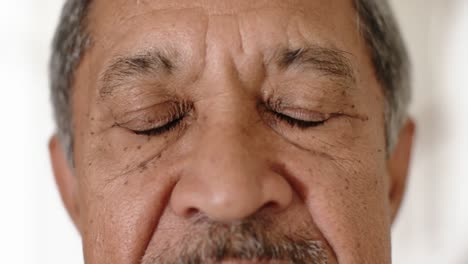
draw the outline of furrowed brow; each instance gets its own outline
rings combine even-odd
[[[128,56],[120,56],[116,58],[108,65],[99,79],[100,85],[99,95],[103,98],[113,93],[120,88],[126,83],[137,80],[138,78],[142,78],[150,76],[157,76],[163,74],[171,75],[175,67],[171,60],[160,52],[156,51],[152,51],[150,52],[141,53]]]
[[[292,50],[291,49],[287,49],[280,53],[278,64],[282,69],[286,69],[294,67],[300,69],[317,71],[322,75],[346,84],[346,86],[354,86],[356,82],[356,78],[350,60],[345,56],[346,52],[336,49],[318,46],[311,46]]]

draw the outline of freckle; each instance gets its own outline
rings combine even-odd
[[[138,165],[139,173],[143,173],[144,171],[148,169],[147,164],[147,162],[142,162],[144,163],[141,163]]]
[[[92,166],[92,162],[89,162],[88,166]]]
[[[355,107],[355,105],[350,106],[354,109]]]
[[[94,132],[90,132],[90,135],[95,135],[95,133]]]
[[[136,148],[139,150],[143,147],[140,145]]]
[[[376,150],[380,153],[382,152],[382,149],[380,149]]]
[[[125,147],[123,150],[125,153],[128,149],[128,147]]]
[[[91,117],[90,120],[93,121],[96,119],[93,117]]]
[[[127,179],[124,183],[124,185],[128,185],[128,181]]]

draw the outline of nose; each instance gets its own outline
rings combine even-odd
[[[288,207],[292,200],[293,194],[292,188],[283,175],[273,170],[268,155],[272,154],[265,149],[266,138],[262,140],[260,136],[249,136],[242,132],[240,125],[232,124],[225,126],[219,126],[215,129],[211,129],[198,140],[190,159],[186,164],[182,175],[173,190],[170,201],[170,206],[175,213],[182,217],[190,217],[196,214],[201,214],[214,221],[227,222],[242,220],[261,210],[267,209],[276,212],[280,211]]]

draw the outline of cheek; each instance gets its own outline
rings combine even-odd
[[[118,175],[114,177],[107,175],[103,177],[104,170],[88,170],[82,175],[84,179],[81,183],[81,194],[85,197],[82,203],[82,222],[86,229],[83,234],[84,249],[86,258],[97,263],[135,263],[143,255],[167,203],[168,196],[173,184],[171,177],[167,177],[170,171],[162,167],[158,169],[166,173],[158,173],[154,170],[148,170]]]
[[[81,222],[85,259],[93,263],[137,263],[143,254],[167,204],[167,200],[176,178],[173,161],[177,160],[178,154],[176,143],[179,138],[179,134],[175,133],[170,136],[150,137],[133,134],[125,129],[113,127],[109,124],[103,125],[97,115],[83,115],[80,120],[80,132],[75,138],[76,152],[80,154],[76,159],[76,167],[77,175],[80,179],[80,194]],[[89,126],[85,126],[86,121]]]
[[[390,217],[387,193],[387,184],[384,162],[384,153],[352,151],[354,152],[331,155],[301,155],[295,154],[285,155],[296,159],[286,161],[300,193],[314,221],[334,250],[338,257],[340,263],[371,263],[377,259],[387,259],[389,252],[389,241]],[[365,153],[358,155],[354,153]]]
[[[122,129],[115,128],[110,130],[79,138],[77,142],[81,147],[82,158],[77,160],[76,168],[80,179],[80,196],[84,199],[81,203],[82,213],[82,224],[86,229],[83,233],[84,250],[86,258],[96,263],[136,263],[143,254],[166,206],[168,198],[176,177],[171,160],[176,160],[177,152],[172,148],[167,150],[174,140],[166,138],[149,138],[144,136],[130,135]]]

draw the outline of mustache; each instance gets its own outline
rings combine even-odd
[[[198,226],[202,225],[201,231],[196,232],[186,235],[176,243],[164,246],[157,254],[145,254],[142,264],[187,264],[218,263],[224,260],[246,260],[277,263],[276,262],[296,264],[328,264],[328,255],[323,242],[317,239],[313,239],[311,234],[307,230],[306,225],[302,230],[287,234],[272,231],[271,221],[264,219],[250,219],[238,223],[226,224],[208,221],[198,222]]]

